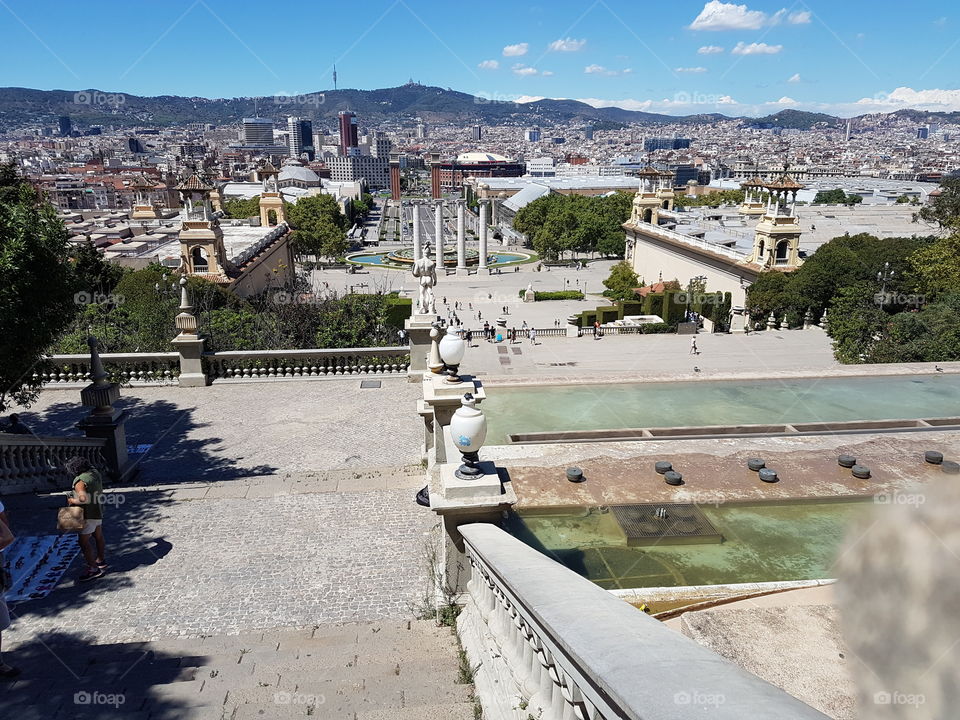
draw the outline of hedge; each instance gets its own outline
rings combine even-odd
[[[534,297],[535,301],[564,300],[583,300],[584,294],[580,291],[534,291]],[[524,288],[519,291],[519,297],[523,298],[526,291]]]
[[[405,320],[411,316],[412,306],[412,298],[388,297],[387,304],[387,324],[392,327],[403,328]]]

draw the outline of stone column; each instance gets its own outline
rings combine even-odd
[[[120,396],[120,386],[116,383],[110,383],[99,355],[96,338],[92,337],[87,338],[91,354],[90,372],[93,382],[81,391],[81,401],[84,406],[93,408],[86,418],[77,424],[77,428],[83,431],[86,437],[103,439],[107,442],[102,450],[113,481],[129,480],[137,473],[137,465],[131,465],[128,458],[124,425],[127,415],[125,410],[114,409],[113,404]]]
[[[487,264],[487,201],[481,200],[479,204],[479,225],[478,229],[479,241],[479,260],[478,271],[484,273],[488,271]]]
[[[465,209],[463,200],[457,201],[457,275],[464,275],[468,274],[466,262],[465,225]]]
[[[197,337],[197,319],[191,314],[192,308],[187,287],[187,280],[184,276],[180,281],[181,291],[181,299],[180,312],[175,318],[176,328],[181,331],[171,342],[176,348],[179,354],[180,373],[178,381],[180,387],[202,387],[207,385],[207,377],[203,371],[202,362],[204,339]]]
[[[415,201],[411,204],[413,215],[413,251],[414,261],[419,260],[421,256],[422,249],[421,248],[420,225],[419,210],[419,203]]]
[[[435,240],[437,256],[437,269],[438,273],[442,273],[444,268],[442,260],[443,254],[443,211],[442,202],[438,202],[435,208]]]

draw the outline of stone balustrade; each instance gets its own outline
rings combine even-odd
[[[484,718],[525,720],[531,716],[543,720],[678,720],[704,716],[716,720],[824,720],[826,716],[640,611],[489,523],[460,525],[470,572],[465,608],[458,619],[458,632],[475,673],[475,684],[484,708]]]
[[[61,490],[69,487],[71,479],[63,468],[66,461],[73,456],[82,456],[101,469],[107,468],[103,450],[107,442],[105,439],[89,438],[46,437],[27,435],[0,434],[0,494],[7,494],[38,491]]]
[[[123,384],[165,384],[174,382],[180,373],[179,352],[165,352],[163,353],[102,353],[100,356],[111,381]],[[44,384],[85,384],[92,381],[90,369],[90,354],[66,354],[49,356],[35,371],[33,377]]]
[[[266,380],[280,378],[293,378],[356,375],[405,374],[409,365],[409,349],[405,347],[381,347],[377,348],[356,348],[253,351],[232,351],[205,353],[204,358],[209,380],[213,382],[229,380]]]

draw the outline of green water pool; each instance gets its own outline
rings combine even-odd
[[[869,501],[845,500],[830,502],[810,502],[738,504],[699,507],[724,538],[721,543],[671,545],[666,543],[644,547],[628,547],[613,513],[598,508],[522,511],[511,514],[505,528],[516,537],[604,588],[615,589],[823,579],[835,576],[833,565],[846,534],[854,521],[875,506]]]
[[[490,391],[483,405],[489,427],[487,444],[505,444],[510,433],[658,427],[874,420],[898,418],[951,417],[960,414],[960,375],[927,375],[743,381],[692,381],[500,388]]]

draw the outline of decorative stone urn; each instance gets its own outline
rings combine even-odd
[[[471,479],[481,476],[483,472],[478,465],[479,461],[478,452],[485,440],[487,429],[487,424],[484,414],[476,406],[476,402],[472,393],[465,393],[461,402],[461,407],[453,414],[449,427],[450,435],[456,446],[463,456],[464,462],[457,470],[455,474],[461,479]]]

